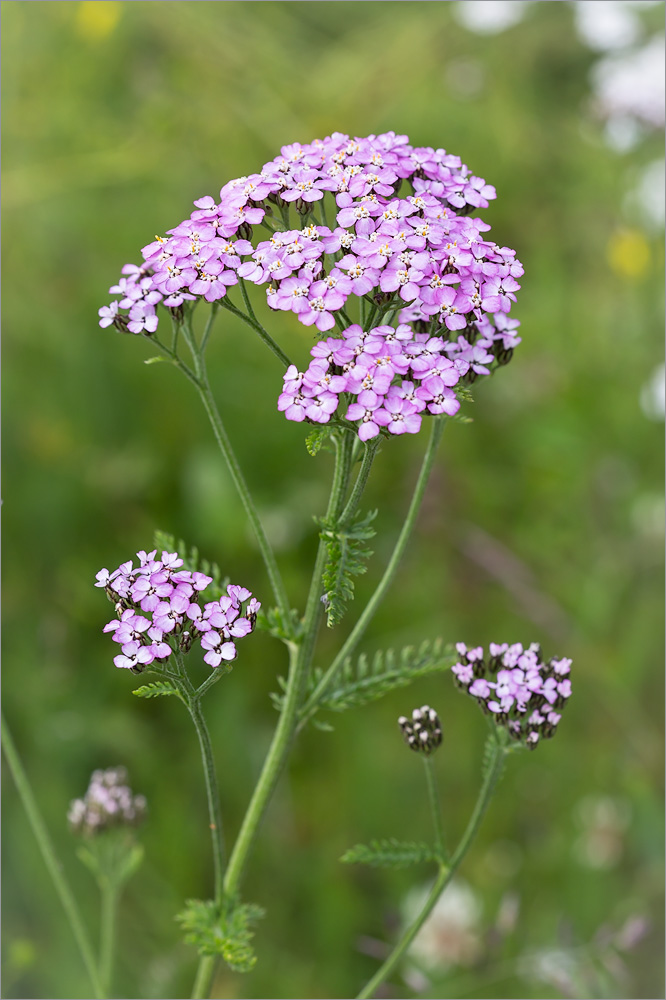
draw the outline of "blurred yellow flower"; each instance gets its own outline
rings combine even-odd
[[[116,0],[82,0],[78,5],[76,15],[76,29],[78,34],[87,40],[92,41],[101,40],[113,32],[119,20],[121,12],[121,3]]]
[[[636,278],[644,274],[650,264],[650,247],[643,233],[637,229],[618,229],[610,239],[607,248],[607,257],[612,270],[621,277]]]

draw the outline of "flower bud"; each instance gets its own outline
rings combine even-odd
[[[398,719],[398,723],[401,729],[405,741],[414,751],[429,755],[441,744],[442,740],[441,724],[438,716],[434,709],[426,705],[413,710],[411,720],[403,716]]]

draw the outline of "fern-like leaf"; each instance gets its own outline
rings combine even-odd
[[[142,686],[134,690],[132,693],[139,697],[150,698],[161,696],[174,695],[181,698],[180,690],[170,681],[156,681]]]
[[[232,970],[239,972],[249,972],[257,962],[251,943],[253,936],[252,925],[264,915],[263,909],[255,904],[244,904],[229,902],[220,914],[214,901],[188,900],[185,909],[176,917],[183,930],[186,943],[194,945],[201,955],[219,955]]]
[[[307,436],[305,440],[306,448],[310,456],[316,456],[321,449],[326,447],[326,443],[327,439],[330,435],[330,428],[320,425],[313,428]]]
[[[348,850],[340,859],[343,863],[352,864],[364,864],[374,867],[391,868],[398,869],[425,862],[440,862],[441,858],[436,849],[424,843],[408,842],[401,842],[394,839],[373,841],[368,845],[359,844]]]
[[[176,540],[173,535],[157,530],[154,534],[154,544],[159,551],[177,552],[183,560],[183,569],[193,572],[200,572],[212,578],[212,582],[206,590],[206,598],[211,601],[218,600],[225,592],[230,581],[228,577],[223,578],[219,566],[215,563],[201,557],[197,548],[193,546],[188,548],[187,544],[181,539]]]
[[[321,537],[326,543],[328,556],[323,576],[323,582],[325,590],[324,601],[327,617],[327,625],[332,628],[342,619],[348,604],[354,597],[354,577],[366,572],[364,561],[372,555],[372,551],[364,544],[376,534],[372,524],[377,513],[376,509],[363,517],[358,515],[348,525],[341,525],[336,522],[330,523],[324,519],[320,522]]]
[[[338,712],[363,705],[383,696],[394,689],[407,686],[419,677],[449,668],[455,661],[456,657],[450,644],[444,644],[442,638],[431,641],[424,641],[419,647],[407,646],[396,654],[392,649],[376,652],[371,659],[363,653],[355,661],[351,658],[346,659],[338,676],[329,690],[325,692],[317,703],[305,703],[308,717],[313,710],[325,709]],[[313,674],[310,684],[311,693],[315,690],[324,673],[318,668]]]

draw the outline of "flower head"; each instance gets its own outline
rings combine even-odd
[[[405,740],[412,750],[428,756],[442,743],[441,723],[435,710],[425,705],[419,708],[414,709],[410,719],[402,716],[397,720]]]
[[[103,627],[121,647],[121,653],[114,657],[115,666],[139,673],[155,661],[164,662],[175,652],[188,652],[197,637],[205,653],[204,661],[214,668],[234,659],[237,654],[235,641],[254,631],[257,613],[261,605],[246,588],[229,584],[224,595],[215,600],[204,601],[204,593],[214,579],[202,573],[183,569],[183,561],[177,553],[162,552],[160,557],[154,549],[151,553],[137,552],[138,566],[134,566],[133,561],[126,562],[111,573],[104,568],[97,574],[95,586],[103,588],[116,607],[116,617]]]
[[[112,827],[125,826],[137,826],[143,819],[146,812],[146,798],[142,795],[133,795],[131,789],[127,783],[127,771],[123,766],[93,772],[88,788],[83,798],[72,800],[68,813],[68,821],[73,832],[87,836],[92,836]]]
[[[325,336],[337,326],[349,333],[350,299],[365,299],[366,337],[376,338],[377,330],[403,328],[403,353],[378,366],[387,380],[377,392],[380,404],[366,397],[351,401],[363,410],[341,418],[354,422],[363,441],[380,434],[416,433],[429,414],[455,414],[460,405],[454,385],[489,373],[509,360],[520,339],[515,332],[519,321],[508,317],[523,269],[514,252],[487,239],[488,225],[470,212],[486,208],[496,190],[445,149],[412,146],[406,136],[389,132],[358,139],[338,132],[309,144],[291,143],[257,173],[225,183],[218,200],[208,196],[198,199],[190,217],[143,247],[143,265],[126,265],[121,280],[109,290],[119,298],[99,310],[101,326],[152,337],[158,326],[157,308],[177,309],[186,301],[217,302],[240,280],[265,286],[270,308],[293,312],[299,322]],[[358,396],[359,388],[322,387],[321,380],[279,400],[287,420],[328,423],[337,411],[337,399],[343,391]],[[348,379],[351,386],[362,380],[367,350],[350,371],[350,361],[330,360],[325,376]],[[412,381],[418,375],[417,394],[404,397],[404,378]],[[261,223],[270,230],[270,238],[256,239],[254,227]],[[439,340],[434,352],[424,347],[434,335]]]
[[[461,660],[451,668],[458,687],[477,700],[485,713],[489,713],[497,725],[504,727],[511,738],[532,749],[544,738],[552,737],[561,719],[561,713],[571,694],[571,682],[569,678],[571,660],[553,658],[547,663],[543,662],[539,644],[533,644],[526,648],[519,642],[514,645],[490,643],[488,657],[480,646],[469,651],[464,643],[458,643],[456,648]]]

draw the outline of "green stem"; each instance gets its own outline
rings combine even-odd
[[[451,859],[449,866],[442,866],[435,882],[419,914],[404,932],[388,957],[377,972],[358,995],[357,1000],[369,1000],[381,984],[392,972],[409,947],[434,908],[442,893],[450,882],[472,843],[489,804],[502,771],[506,750],[494,736],[490,742],[491,752],[481,789],[467,827]]]
[[[192,1000],[207,1000],[210,995],[217,961],[215,956],[202,956],[199,962],[196,976],[191,995]]]
[[[198,697],[189,700],[188,706],[199,740],[205,777],[213,855],[214,871],[214,898],[217,905],[221,905],[223,896],[223,881],[225,849],[219,793],[211,742],[207,726],[201,708]]]
[[[326,545],[320,540],[305,610],[302,639],[299,645],[290,642],[290,666],[284,702],[278,723],[260,775],[244,818],[229,861],[224,881],[224,895],[231,896],[237,893],[251,848],[279,777],[291,748],[297,725],[303,687],[311,664],[322,608],[321,598],[323,573],[326,560]],[[343,432],[342,441],[336,440],[336,461],[333,482],[326,516],[327,520],[338,516],[343,503],[349,477],[352,440],[351,432]]]
[[[227,465],[248,518],[253,528],[275,597],[284,621],[289,620],[290,605],[274,553],[265,533],[244,477],[223,423],[209,385],[204,358],[196,345],[189,322],[187,319],[183,325],[183,333],[194,358],[196,374],[195,384],[207,413],[217,442]]]
[[[438,446],[444,427],[444,418],[435,416],[433,420],[430,439],[427,447],[406,518],[385,571],[376,589],[344,644],[308,700],[301,713],[299,727],[300,729],[317,710],[317,705],[326,692],[347,657],[351,655],[361,639],[392,581],[416,521]]]
[[[113,961],[115,946],[115,936],[118,895],[118,888],[108,881],[105,885],[100,885],[101,899],[101,922],[99,971],[104,993],[107,996],[111,994]]]
[[[360,470],[359,471],[353,488],[348,501],[340,517],[340,523],[345,526],[356,511],[367,482],[377,451],[380,439],[376,438],[366,442]]]
[[[441,857],[444,858],[446,854],[446,848],[440,796],[438,791],[435,771],[432,757],[424,756],[423,760],[425,768],[428,796],[435,833],[435,843]]]
[[[95,997],[100,999],[105,996],[90,943],[88,939],[76,901],[63,873],[61,865],[58,859],[8,728],[3,717],[0,717],[1,739],[5,756],[42,855],[68,919],[85,966],[91,981]]]
[[[276,342],[254,316],[244,313],[235,306],[226,297],[220,301],[222,306],[227,309],[248,325],[254,329],[255,331],[274,354],[279,358],[285,368],[289,367],[292,362],[289,358]],[[242,284],[241,287],[247,304],[249,305],[249,300]]]

